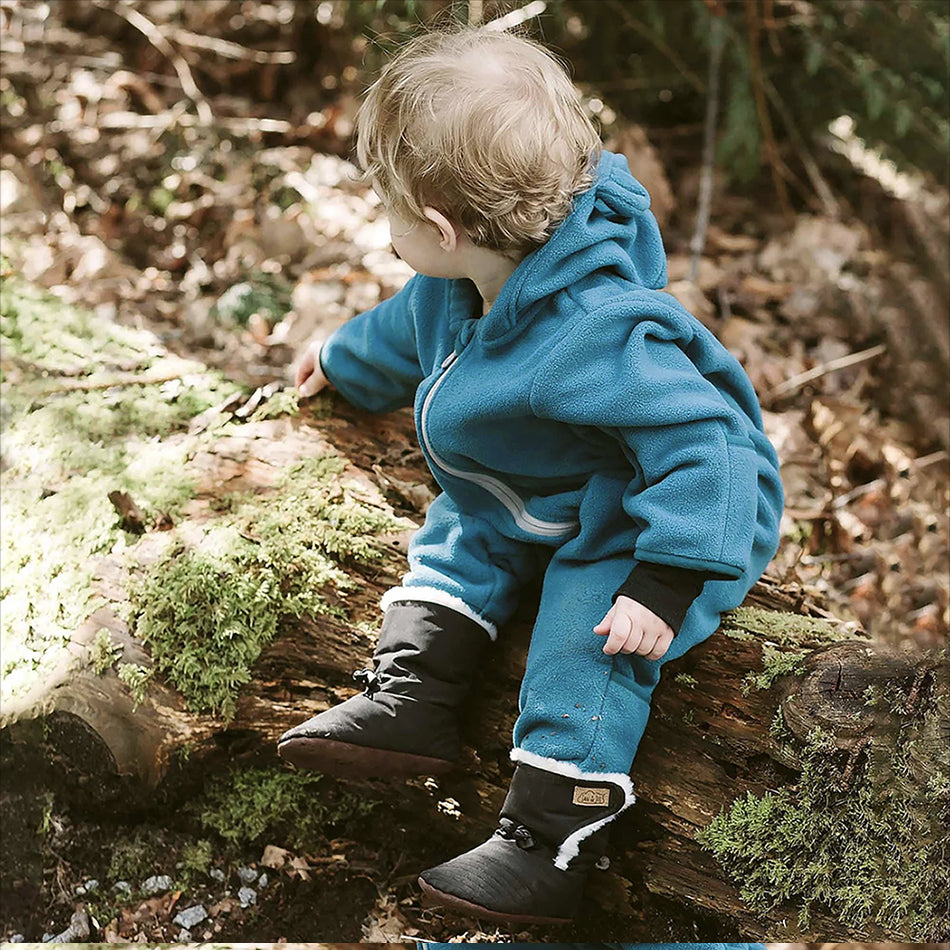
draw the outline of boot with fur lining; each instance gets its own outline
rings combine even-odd
[[[608,824],[635,801],[629,776],[617,773],[585,773],[572,764],[559,762],[516,749],[511,755],[517,766],[502,811],[498,830],[487,841],[468,852],[423,873],[418,880],[426,905],[441,907],[464,916],[511,923],[567,923],[579,909],[587,876],[605,852]]]

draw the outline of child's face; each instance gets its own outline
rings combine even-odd
[[[454,228],[437,212],[432,212],[437,216],[437,220],[411,221],[403,218],[384,201],[389,221],[392,246],[399,257],[418,273],[431,277],[454,278],[465,276],[458,254],[457,235],[453,235]],[[428,213],[434,209],[426,209]]]

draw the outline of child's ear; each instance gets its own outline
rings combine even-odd
[[[424,216],[433,223],[440,233],[440,247],[447,252],[451,252],[457,249],[458,241],[458,234],[454,225],[445,215],[430,206],[423,209]]]

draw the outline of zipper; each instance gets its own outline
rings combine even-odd
[[[454,350],[441,364],[442,373],[425,397],[420,414],[420,437],[432,461],[447,473],[479,485],[485,489],[506,507],[518,526],[529,533],[549,537],[560,536],[575,528],[578,522],[574,521],[560,522],[544,521],[528,513],[522,500],[513,489],[497,479],[484,474],[463,471],[448,464],[433,449],[426,432],[426,420],[433,396],[444,380],[459,355]]]

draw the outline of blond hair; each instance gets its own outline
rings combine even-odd
[[[432,206],[462,226],[475,245],[509,253],[524,254],[544,243],[570,211],[574,196],[590,187],[601,141],[566,71],[548,50],[527,38],[481,28],[463,27],[419,35],[400,49],[368,91],[357,118],[357,158],[365,176],[402,218],[423,220],[423,207]]]

